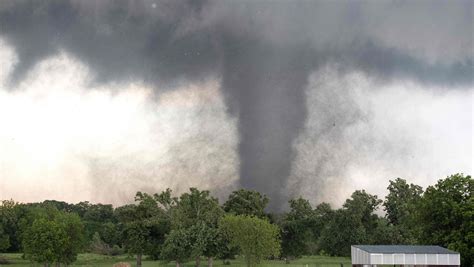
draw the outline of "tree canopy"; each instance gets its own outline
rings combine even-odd
[[[231,245],[238,247],[240,251],[245,258],[247,266],[254,266],[259,263],[263,259],[272,256],[279,257],[280,251],[279,228],[275,225],[271,224],[266,220],[255,217],[240,215],[226,215],[221,221],[221,227],[224,233],[230,237]]]
[[[440,181],[436,184],[427,188],[423,196],[419,209],[419,221],[422,226],[422,233],[420,237],[421,241],[428,244],[436,244],[461,252],[462,264],[466,266],[472,266],[474,263],[474,181],[470,176],[466,176],[462,174],[454,174]]]
[[[473,178],[462,174],[455,174],[439,181],[424,191],[419,185],[411,184],[401,178],[390,181],[384,201],[364,190],[355,190],[341,207],[334,209],[327,203],[320,203],[314,207],[309,200],[301,197],[290,199],[287,212],[275,214],[265,210],[269,200],[265,195],[255,191],[241,189],[233,192],[222,206],[210,191],[193,188],[175,197],[170,189],[154,194],[136,192],[134,203],[116,207],[109,205],[84,202],[74,204],[53,200],[36,203],[18,203],[12,200],[0,201],[0,252],[23,252],[27,259],[44,265],[61,264],[68,265],[75,261],[78,253],[89,252],[111,255],[126,252],[136,257],[138,267],[144,255],[151,260],[177,261],[178,266],[189,260],[195,260],[198,267],[202,258],[207,258],[210,267],[214,259],[228,259],[238,255],[244,256],[248,265],[252,266],[264,259],[280,255],[288,261],[304,255],[320,255],[349,256],[351,244],[412,244],[439,245],[460,252],[463,266],[472,266],[474,255],[474,221]],[[380,208],[384,208],[385,214],[381,217]]]
[[[269,202],[269,198],[265,195],[263,195],[259,192],[251,190],[240,189],[231,193],[227,201],[224,203],[223,208],[225,212],[237,215],[244,215],[255,216],[261,218],[266,218],[265,209]]]

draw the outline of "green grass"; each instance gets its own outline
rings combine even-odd
[[[265,261],[259,266],[270,266],[293,267],[299,266],[300,267],[304,266],[323,267],[339,267],[342,262],[345,267],[351,266],[350,258],[340,257],[314,256],[307,256],[293,261],[289,264],[287,264],[283,261]],[[116,256],[107,256],[85,253],[87,254],[80,254],[77,261],[69,266],[93,267],[111,267],[114,263],[121,262],[128,262],[135,266],[135,259],[126,255]],[[0,254],[12,263],[4,266],[0,264],[0,266],[25,267],[36,267],[41,265],[31,263],[27,260],[22,259],[20,254]],[[231,265],[223,265],[222,260],[214,260],[214,266],[225,266],[234,267],[246,266],[242,258],[238,258],[230,261]],[[174,262],[165,263],[160,261],[153,261],[144,259],[142,263],[142,267],[161,266],[175,266]],[[201,266],[207,267],[207,259],[201,259]],[[191,261],[181,266],[195,266],[195,262]]]

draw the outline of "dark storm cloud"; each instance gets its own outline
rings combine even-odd
[[[0,33],[16,50],[19,60],[10,79],[12,83],[19,82],[36,63],[60,50],[64,50],[74,55],[92,69],[97,83],[142,80],[152,85],[173,87],[174,82],[190,82],[216,75],[222,79],[222,87],[229,112],[239,118],[240,185],[244,187],[260,190],[270,195],[275,209],[289,197],[282,191],[286,184],[294,157],[292,146],[306,120],[305,91],[309,75],[327,63],[337,62],[341,71],[359,70],[383,82],[401,79],[411,79],[422,83],[449,85],[472,85],[473,62],[472,51],[464,51],[472,46],[472,1],[430,2],[424,1],[408,2],[398,1],[385,3],[329,1],[140,1],[127,0],[107,1],[32,1],[5,1],[0,3]],[[398,29],[407,23],[406,29]]]
[[[86,3],[55,0],[51,1],[19,1],[15,5],[7,3],[1,10],[0,23],[2,32],[13,45],[19,57],[19,63],[12,76],[14,82],[23,77],[34,64],[61,49],[68,51],[95,70],[95,78],[97,82],[119,81],[125,79],[143,79],[152,83],[157,81],[165,82],[178,78],[198,78],[206,75],[215,70],[217,57],[213,37],[205,33],[193,33],[177,37],[177,29],[183,18],[196,16],[201,6],[191,1],[178,8],[170,3],[162,2],[154,9],[151,4],[143,1],[109,1],[99,4],[92,2]],[[172,14],[161,14],[163,9]]]

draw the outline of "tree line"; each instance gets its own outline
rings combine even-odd
[[[196,266],[200,266],[202,259],[207,260],[207,265],[211,267],[215,259],[227,260],[242,254],[248,266],[254,266],[264,259],[273,258],[290,260],[306,255],[349,256],[351,244],[412,244],[439,245],[460,252],[462,266],[472,266],[474,262],[474,182],[470,175],[454,174],[425,189],[400,178],[390,181],[387,188],[388,192],[384,200],[363,190],[355,190],[339,209],[335,209],[325,202],[313,207],[308,200],[300,197],[289,201],[289,210],[281,214],[267,212],[268,197],[256,191],[242,189],[232,192],[225,203],[221,205],[209,191],[193,188],[179,196],[174,196],[170,189],[154,194],[137,192],[133,203],[115,208],[111,205],[82,202],[75,204],[52,200],[36,203],[18,203],[12,200],[2,200],[0,207],[0,252],[22,252],[27,259],[48,266],[68,265],[76,260],[78,253],[85,252],[113,255],[127,253],[136,257],[137,266],[141,266],[143,256],[153,260],[175,261],[177,266],[191,259],[196,261]],[[383,216],[376,212],[379,208],[385,212]]]

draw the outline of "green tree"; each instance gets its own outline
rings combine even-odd
[[[370,243],[376,245],[404,244],[405,244],[406,240],[405,234],[401,228],[392,224],[385,218],[377,218],[377,226],[372,234]]]
[[[317,241],[319,239],[322,230],[332,218],[335,212],[328,203],[322,202],[314,209],[314,213],[316,218],[311,225],[311,229],[313,234],[313,238]],[[311,251],[312,253],[319,252],[319,248],[316,248],[316,250]]]
[[[178,266],[185,261],[191,258],[197,258],[201,256],[205,256],[208,257],[208,266],[213,266],[212,258],[220,253],[220,247],[224,245],[220,242],[218,230],[214,227],[210,227],[204,223],[200,222],[191,226],[191,227],[172,230],[168,236],[163,247],[163,251],[162,255],[165,260],[175,260]],[[199,260],[196,265],[200,264]]]
[[[91,252],[97,254],[108,255],[110,252],[110,248],[108,244],[103,241],[99,233],[97,231],[93,236],[93,237],[90,243],[89,248]]]
[[[422,227],[422,231],[421,240],[425,243],[443,246],[461,252],[461,266],[472,266],[474,262],[474,180],[469,176],[465,176],[462,174],[454,174],[442,180],[439,180],[436,185],[428,187],[424,194],[419,207],[419,222]]]
[[[345,209],[339,209],[334,214],[323,230],[321,231],[321,235],[319,239],[319,245],[321,252],[326,253],[332,256],[350,256],[350,246],[354,244],[362,244],[368,242],[368,237],[364,226],[359,216],[352,213]]]
[[[104,224],[103,223],[101,231],[99,234],[104,243],[111,247],[119,245],[121,240],[121,230],[118,224],[116,223],[108,222]]]
[[[332,216],[332,218],[322,230],[319,242],[320,248],[326,253],[336,256],[350,256],[350,246],[353,244],[370,243],[374,243],[374,239],[377,227],[379,223],[379,217],[374,213],[382,201],[377,196],[366,193],[365,190],[356,190],[351,196],[351,198],[347,199],[343,205],[342,209],[336,211]]]
[[[227,201],[223,204],[223,208],[225,212],[230,213],[236,215],[244,215],[255,216],[261,218],[266,218],[265,209],[269,203],[269,199],[266,195],[262,195],[261,193],[256,191],[243,189],[239,189],[239,190],[232,192]]]
[[[308,200],[301,198],[297,199],[293,199],[289,201],[290,211],[285,215],[282,224],[281,222],[282,234],[282,255],[286,257],[288,261],[290,258],[296,258],[308,253],[308,244],[313,238],[312,227],[317,217]]]
[[[172,224],[175,229],[192,229],[193,234],[189,236],[190,241],[193,245],[191,254],[196,260],[196,265],[200,266],[200,257],[204,256],[208,257],[208,262],[212,262],[212,258],[218,255],[219,251],[216,249],[212,249],[217,241],[217,237],[215,233],[217,233],[218,223],[219,219],[224,215],[224,211],[220,207],[217,199],[210,196],[210,192],[205,190],[201,191],[195,188],[190,188],[190,192],[182,194],[173,209],[171,209],[172,219]]]
[[[137,266],[142,266],[142,257],[147,251],[149,245],[150,245],[147,239],[149,238],[149,229],[146,224],[139,221],[133,221],[126,224],[125,229],[125,241],[126,239],[125,247],[128,253],[136,255],[136,262]]]
[[[44,264],[45,267],[49,266],[53,263],[60,263],[60,256],[62,252],[62,247],[66,246],[67,240],[66,232],[62,228],[57,222],[48,220],[44,218],[41,218],[34,221],[31,227],[25,232],[23,240],[23,248],[26,258],[39,263]]]
[[[10,242],[9,237],[5,232],[2,224],[0,222],[0,252],[5,252],[10,246]]]
[[[116,209],[116,216],[121,223],[124,238],[122,241],[128,253],[136,255],[137,266],[141,266],[142,260],[142,256],[146,254],[151,255],[155,260],[159,255],[160,249],[164,242],[165,236],[170,231],[170,220],[168,216],[154,196],[141,192],[137,192],[135,200],[139,204],[135,205],[126,205]]]
[[[58,262],[68,265],[75,261],[76,261],[78,253],[81,252],[84,247],[85,243],[85,235],[84,226],[80,218],[77,214],[71,213],[66,213],[60,212],[55,219],[56,222],[62,229],[66,234],[66,242],[63,246],[59,257]]]
[[[378,208],[382,201],[375,195],[368,194],[365,190],[357,190],[351,194],[351,198],[347,199],[343,205],[343,208],[356,220],[361,222],[365,230],[367,237],[368,242],[372,243],[372,237],[378,225],[378,216],[374,213]]]
[[[383,205],[386,212],[386,217],[391,224],[398,228],[392,230],[399,232],[401,238],[398,238],[399,242],[405,244],[417,244],[417,239],[420,234],[420,229],[421,225],[417,222],[418,207],[423,193],[422,187],[412,184],[408,184],[405,179],[398,178],[394,181],[390,181],[388,188],[389,193],[385,198]]]
[[[191,239],[189,230],[185,228],[175,229],[168,234],[163,246],[162,251],[162,255],[163,259],[176,261],[176,266],[180,267],[182,263],[190,259],[192,255],[191,250],[192,250],[190,241]]]
[[[190,192],[181,195],[173,213],[173,225],[179,228],[185,228],[190,227],[198,223],[203,222],[210,226],[217,226],[219,220],[224,213],[220,207],[216,198],[210,196],[210,192],[205,190],[201,191],[195,188],[190,188]]]
[[[21,232],[19,222],[26,213],[25,209],[13,200],[2,200],[0,203],[0,225],[2,233],[0,233],[0,242],[4,246],[0,245],[0,251],[16,252],[20,250],[21,242],[20,234]],[[8,246],[6,245],[8,239]]]
[[[23,249],[26,257],[34,261],[47,265],[54,263],[68,265],[76,260],[78,254],[84,246],[84,227],[80,219],[77,214],[64,213],[57,211],[54,207],[55,213],[54,217],[39,216],[23,234]]]
[[[223,245],[220,241],[218,228],[214,226],[210,226],[204,223],[205,222],[200,222],[188,228],[191,245],[191,252],[192,257],[197,258],[201,256],[207,257],[208,261],[208,267],[211,267],[213,264],[213,259],[220,254],[221,250],[221,246]]]
[[[221,221],[220,226],[223,232],[228,235],[232,246],[238,247],[245,258],[247,266],[254,266],[262,261],[262,259],[273,256],[279,256],[280,252],[280,242],[279,238],[280,234],[280,230],[278,226],[271,224],[266,220],[254,217],[239,215],[226,215]]]
[[[374,229],[377,225],[377,218],[378,216],[374,213],[382,202],[376,195],[369,194],[364,190],[356,190],[351,196],[351,198],[347,199],[343,205],[343,208],[360,220],[363,224],[366,229]]]

